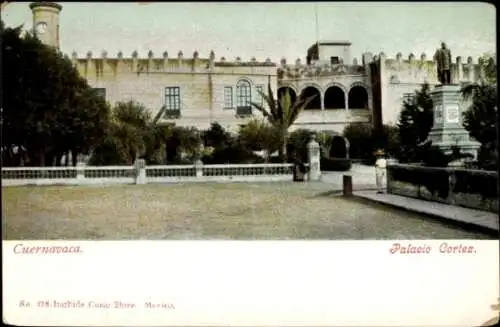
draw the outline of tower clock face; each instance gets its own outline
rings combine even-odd
[[[39,34],[45,34],[47,30],[47,24],[45,22],[41,22],[36,25],[36,32]]]

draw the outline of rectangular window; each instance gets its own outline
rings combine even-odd
[[[338,56],[332,56],[334,57],[330,57],[330,62],[332,65],[335,64],[339,64],[340,62],[340,60]]]
[[[256,102],[261,105],[263,105],[263,98],[261,94],[262,92],[263,94],[264,87],[261,85],[257,86],[256,85],[257,100]]]
[[[181,106],[180,95],[180,87],[166,87],[165,90],[165,115],[172,118],[179,117],[180,115]]]
[[[93,89],[96,93],[98,96],[102,96],[105,100],[106,98],[106,89],[104,88],[93,88]]]
[[[232,109],[233,107],[233,89],[231,86],[227,86],[225,87],[224,88],[224,109]]]

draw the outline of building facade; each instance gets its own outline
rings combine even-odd
[[[253,117],[259,117],[260,113],[251,107],[250,102],[262,102],[259,91],[266,93],[268,84],[278,98],[287,89],[292,97],[316,95],[314,99],[300,115],[292,129],[303,128],[340,132],[350,123],[394,124],[397,120],[404,98],[411,95],[426,81],[432,86],[438,83],[435,63],[423,54],[418,59],[411,53],[405,60],[400,52],[393,60],[382,54],[363,53],[360,60],[351,57],[351,43],[347,41],[321,41],[312,45],[307,51],[305,64],[299,58],[292,64],[283,59],[277,64],[268,59],[261,61],[252,58],[247,62],[238,57],[234,60],[216,59],[213,51],[205,59],[196,52],[186,57],[181,50],[173,55],[165,51],[159,56],[152,52],[141,55],[135,50],[129,57],[120,52],[112,57],[105,51],[96,56],[89,52],[80,58],[75,52],[70,56],[79,73],[112,104],[118,101],[134,100],[148,107],[154,116],[164,106],[165,112],[160,123],[174,123],[179,126],[192,126],[202,129],[208,128],[213,121],[233,131]],[[50,2],[38,2],[30,5],[33,15],[34,33],[46,44],[59,48],[59,16],[63,6]],[[481,66],[470,57],[464,62],[458,56],[452,67],[452,83],[457,84],[476,81],[482,76]]]

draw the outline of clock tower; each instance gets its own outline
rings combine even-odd
[[[59,15],[62,9],[62,6],[53,2],[35,2],[30,4],[30,9],[32,10],[33,18],[33,33],[39,38],[41,42],[47,45],[59,48]]]

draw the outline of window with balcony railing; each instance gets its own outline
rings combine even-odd
[[[165,109],[164,114],[165,118],[180,118],[181,114],[180,87],[165,87]]]
[[[236,87],[236,115],[241,116],[251,115],[252,113],[251,100],[252,102],[251,87],[251,83],[245,80],[240,80]]]
[[[250,106],[238,106],[236,109],[236,115],[239,116],[247,116],[252,115],[252,107]]]

